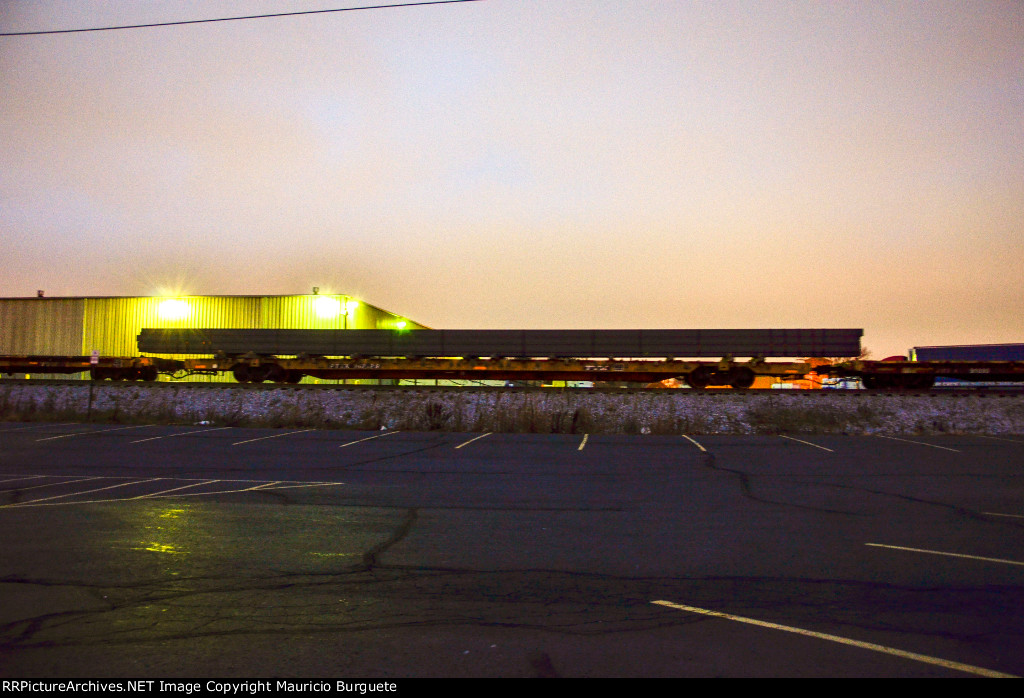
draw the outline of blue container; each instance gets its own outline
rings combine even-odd
[[[1024,343],[1014,344],[991,344],[914,347],[911,351],[911,360],[922,361],[1024,361]]]

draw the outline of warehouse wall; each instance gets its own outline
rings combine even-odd
[[[33,354],[67,356],[83,356],[95,351],[104,356],[135,356],[139,354],[136,343],[141,328],[389,329],[405,321],[407,329],[424,329],[420,324],[344,295],[297,295],[293,296],[186,296],[173,298],[147,297],[31,298],[0,299],[0,354]],[[32,377],[86,378],[84,374],[53,376],[39,374]],[[213,377],[193,377],[189,380],[218,380]]]
[[[0,354],[81,355],[84,299],[43,299],[33,298],[29,299],[0,299]]]

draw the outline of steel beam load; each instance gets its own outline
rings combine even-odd
[[[657,330],[351,330],[249,329],[143,329],[137,338],[140,352],[159,354],[196,355],[230,355],[436,358],[440,357],[545,358],[626,358],[819,357],[853,357],[860,353],[861,329],[765,329]]]

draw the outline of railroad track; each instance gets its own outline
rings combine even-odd
[[[92,387],[102,387],[106,389],[121,389],[142,388],[154,390],[184,389],[191,390],[270,391],[369,391],[392,392],[400,391],[437,392],[477,391],[506,393],[511,392],[558,392],[619,394],[626,393],[673,393],[712,396],[746,395],[751,396],[772,395],[788,400],[810,400],[840,395],[851,398],[874,396],[890,396],[932,398],[942,396],[965,397],[1024,397],[1024,384],[1003,387],[981,386],[970,388],[935,388],[923,390],[903,389],[875,389],[871,390],[834,388],[824,389],[749,389],[713,388],[698,390],[685,388],[675,389],[649,388],[640,386],[620,387],[567,388],[561,387],[463,385],[458,386],[408,385],[375,385],[331,383],[303,384],[163,381],[152,382],[70,380],[64,379],[0,379],[0,385]]]

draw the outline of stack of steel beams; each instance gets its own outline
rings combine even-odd
[[[674,330],[391,330],[143,329],[137,339],[140,352],[161,354],[230,355],[408,357],[582,358],[853,357],[860,353],[861,329],[749,329]]]

